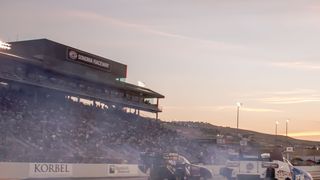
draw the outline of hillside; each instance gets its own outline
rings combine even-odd
[[[264,147],[277,146],[281,146],[286,147],[293,146],[297,148],[311,148],[315,146],[320,146],[320,142],[303,140],[296,139],[280,135],[277,136],[248,130],[242,129],[236,130],[238,129],[228,127],[216,126],[208,123],[198,122],[182,121],[177,122],[170,122],[166,123],[167,127],[176,130],[178,134],[191,139],[211,139],[216,140],[217,135],[231,136],[235,140],[240,140],[239,134],[246,137],[250,137],[250,140],[253,144]]]

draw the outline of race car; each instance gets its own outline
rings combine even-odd
[[[192,164],[183,156],[176,153],[157,153],[151,152],[153,153],[142,153],[140,157],[141,161],[139,167],[142,172],[149,174],[149,179],[154,180],[162,180],[166,179],[171,180],[195,180],[208,179],[212,178],[212,173],[207,167]]]
[[[306,172],[306,171],[301,169],[297,167],[293,167],[292,170],[293,176],[293,180],[313,180],[312,175],[311,177],[310,173]]]
[[[283,158],[282,160],[277,159],[277,160],[270,160],[270,154],[265,153],[260,156],[246,155],[241,155],[237,160],[233,159],[234,160],[228,160],[225,167],[220,169],[220,174],[230,180],[231,179],[248,180],[253,179],[284,180],[293,180],[295,176],[292,172],[293,167],[290,162]]]

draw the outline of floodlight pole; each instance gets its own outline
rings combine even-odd
[[[277,137],[278,133],[278,126],[279,122],[277,121],[276,120],[275,127],[275,134]]]
[[[240,107],[238,105],[237,110],[237,129],[239,129],[239,111]]]
[[[240,108],[242,104],[243,103],[238,102],[237,105],[237,131],[239,128],[239,118]]]
[[[288,137],[288,126],[289,120],[287,118],[286,123],[286,137]]]

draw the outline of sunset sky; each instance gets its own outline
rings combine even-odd
[[[180,120],[205,121],[216,125],[236,127],[236,102],[244,103],[240,111],[240,128],[273,134],[275,130],[275,122],[279,121],[279,133],[284,135],[286,120],[290,118],[289,127],[289,135],[296,138],[320,141],[320,1],[285,0],[251,1],[242,0],[224,1],[208,0],[103,0],[70,0],[66,1],[32,0],[24,1],[0,0],[0,39],[6,41],[24,40],[40,38],[46,38],[90,52],[128,65],[128,82],[136,84],[141,80],[147,87],[167,96],[161,103],[163,110],[159,118],[167,121]]]

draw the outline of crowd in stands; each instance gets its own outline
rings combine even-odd
[[[179,136],[175,130],[165,127],[165,123],[159,120],[142,117],[138,115],[126,112],[113,106],[107,106],[87,105],[83,103],[75,101],[69,98],[64,94],[45,89],[33,88],[12,88],[8,87],[0,87],[0,130],[1,134],[0,145],[0,162],[56,162],[79,163],[138,163],[139,155],[143,151],[180,152],[190,158],[195,158],[200,151],[199,146]]]

